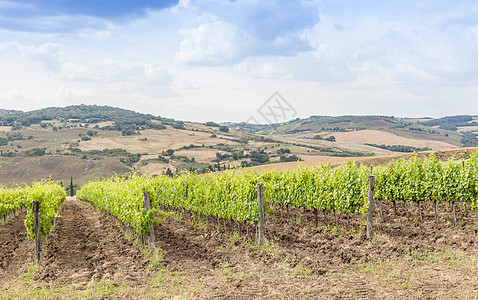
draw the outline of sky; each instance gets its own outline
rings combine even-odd
[[[382,115],[404,117],[438,117],[461,114],[478,114],[478,2],[474,0],[410,0],[390,1],[368,0],[178,0],[0,0],[0,108],[27,111],[46,107],[85,104],[109,105],[186,121],[249,122],[266,123],[316,115]]]

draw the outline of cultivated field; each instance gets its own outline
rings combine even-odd
[[[182,218],[172,217],[155,227],[157,246],[161,251],[150,257],[108,216],[73,198],[69,198],[64,204],[48,242],[44,260],[39,269],[33,265],[32,242],[26,238],[21,214],[0,228],[0,290],[2,299],[35,299],[39,298],[58,299],[84,298],[97,299],[152,299],[163,298],[186,299],[275,299],[279,298],[312,299],[474,299],[478,290],[476,279],[478,252],[474,214],[459,212],[460,226],[452,227],[450,213],[445,205],[439,207],[441,224],[436,226],[432,206],[424,207],[425,221],[419,224],[416,207],[408,208],[410,215],[407,219],[401,204],[398,211],[399,217],[393,218],[392,208],[385,204],[385,222],[376,226],[376,237],[372,240],[364,240],[364,235],[357,231],[358,219],[353,219],[349,228],[345,216],[339,216],[340,230],[335,230],[321,218],[318,228],[313,225],[313,215],[310,211],[306,221],[302,210],[297,216],[293,210],[290,221],[281,219],[278,211],[269,218],[266,229],[267,245],[259,247],[245,237],[245,231],[240,235],[218,231],[211,223],[194,225]],[[334,216],[327,214],[327,221],[332,222]]]
[[[400,136],[389,132],[376,130],[359,130],[361,131],[343,132],[335,132],[330,134],[336,138],[337,142],[352,145],[368,143],[382,145],[380,144],[393,145],[402,145],[411,146],[419,148],[427,147],[433,150],[442,150],[446,149],[457,148],[457,146],[447,143],[438,141],[423,139],[416,139]]]

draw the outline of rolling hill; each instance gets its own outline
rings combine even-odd
[[[457,149],[463,146],[478,146],[476,135],[478,125],[476,116],[458,116],[435,119],[428,118],[412,119],[383,116],[314,116],[304,119],[297,119],[281,124],[243,124],[234,123],[218,124],[212,121],[203,124],[150,115],[114,107],[78,105],[66,107],[53,107],[27,112],[0,110],[0,183],[7,186],[16,183],[28,183],[49,176],[56,180],[68,181],[71,176],[80,184],[87,181],[124,173],[134,170],[151,174],[165,172],[172,173],[182,170],[201,172],[216,171],[234,167],[275,168],[281,165],[297,166],[300,159],[304,165],[326,162],[339,162],[347,158],[373,158],[396,154],[400,151],[410,153],[414,151]]]

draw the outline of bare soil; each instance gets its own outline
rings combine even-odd
[[[25,216],[25,212],[21,212],[5,224],[0,226],[0,285],[16,277],[28,266],[28,262],[34,260],[34,252],[32,252],[34,245],[33,241],[29,240],[27,236],[26,229],[24,225]]]
[[[370,143],[374,144],[399,145],[404,145],[416,147],[427,147],[434,150],[442,150],[454,148],[458,148],[451,144],[443,142],[430,140],[409,138],[401,136],[399,136],[389,132],[378,130],[359,130],[361,131],[341,132],[334,132],[330,135],[333,135],[338,143],[351,144],[359,144]]]
[[[47,253],[42,262],[42,266],[36,276],[36,280],[66,284],[77,282],[99,281],[109,279],[120,281],[132,282],[139,285],[143,284],[148,275],[147,262],[143,257],[139,248],[131,241],[127,240],[111,218],[98,214],[95,209],[73,198],[68,198],[65,202],[57,219],[55,229],[48,239],[47,248]]]
[[[230,223],[226,223],[226,233],[221,220],[218,231],[216,219],[209,218],[208,222],[193,222],[187,217],[171,216],[162,223],[155,225],[156,247],[162,250],[162,258],[156,266],[142,253],[138,244],[129,240],[114,219],[77,200],[70,198],[65,202],[52,233],[48,239],[46,255],[31,284],[45,290],[64,289],[63,294],[51,294],[46,298],[155,299],[173,298],[198,299],[457,299],[474,299],[478,292],[478,240],[475,214],[461,204],[457,205],[457,227],[453,226],[452,217],[448,203],[439,203],[440,224],[436,225],[432,203],[422,204],[424,220],[420,223],[417,205],[408,203],[408,218],[402,203],[397,203],[398,214],[395,218],[391,205],[383,202],[384,222],[377,215],[375,219],[375,237],[368,241],[360,228],[358,216],[338,215],[339,228],[335,228],[335,220],[332,212],[327,212],[325,221],[322,211],[318,213],[319,223],[316,227],[314,211],[290,209],[290,218],[286,220],[286,212],[276,208],[267,220],[266,233],[267,241],[264,246],[258,246],[252,237],[253,227],[249,227],[251,236],[247,239],[245,227],[241,226],[240,236],[236,224],[234,235]],[[0,228],[0,276],[17,277],[23,261],[32,261],[33,244],[25,239],[21,215]],[[86,285],[111,281],[112,288],[99,296],[95,293],[77,296]],[[0,288],[8,295],[12,288],[2,282]]]

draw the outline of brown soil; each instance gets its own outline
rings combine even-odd
[[[25,212],[21,212],[5,224],[0,226],[0,284],[8,281],[18,276],[20,272],[21,272],[28,267],[29,262],[33,261],[34,255],[33,248],[34,250],[34,245],[33,241],[27,238],[25,225],[24,227]]]
[[[365,144],[363,143],[394,145],[404,145],[416,147],[427,147],[434,150],[442,150],[446,149],[457,148],[457,147],[449,143],[431,140],[409,138],[400,136],[389,132],[378,130],[359,130],[361,131],[341,132],[334,132],[330,135],[333,135],[338,143],[351,144]]]
[[[36,275],[36,279],[44,281],[66,284],[111,279],[118,281],[132,282],[141,285],[148,274],[146,267],[148,262],[143,259],[140,249],[132,242],[126,239],[113,220],[105,216],[100,215],[91,207],[72,198],[68,198],[63,205],[56,222],[55,229],[48,239],[47,248],[47,253],[42,262],[42,266]]]
[[[127,289],[105,296],[113,299],[168,298],[181,294],[184,298],[215,299],[424,299],[473,299],[478,291],[476,282],[478,253],[478,240],[475,214],[457,205],[457,227],[453,226],[451,213],[446,202],[439,205],[440,224],[436,226],[433,207],[430,203],[423,205],[424,221],[419,222],[417,206],[408,204],[409,217],[405,217],[404,204],[398,203],[398,216],[394,217],[392,207],[384,202],[385,223],[381,224],[379,216],[375,218],[375,237],[368,241],[359,227],[359,217],[350,217],[350,226],[346,215],[338,214],[339,230],[333,230],[334,214],[327,213],[328,228],[324,222],[323,213],[319,212],[319,226],[315,226],[314,212],[290,210],[290,220],[282,220],[279,208],[268,218],[266,229],[267,244],[261,248],[254,244],[252,237],[247,240],[245,228],[241,226],[241,237],[231,234],[231,224],[227,223],[227,234],[223,232],[223,224],[217,229],[215,219],[208,219],[209,226],[193,224],[189,219],[172,216],[162,223],[155,225],[156,246],[160,248],[164,257],[158,269],[147,267],[151,262],[142,255],[138,245],[126,239],[122,230],[111,217],[98,213],[88,205],[70,198],[65,202],[48,243],[48,251],[42,265],[35,275],[34,281],[56,286],[108,281],[127,285]],[[24,233],[21,215],[0,228],[0,267],[1,275],[15,276],[18,272],[14,262],[32,261],[33,243],[23,247]],[[2,241],[16,241],[7,244]]]
[[[330,229],[335,222],[332,213],[327,213],[328,229],[323,222],[323,213],[319,213],[319,226],[315,227],[314,213],[308,210],[306,223],[304,213],[301,209],[296,220],[295,209],[291,209],[291,220],[281,220],[279,209],[269,218],[267,228],[270,250],[248,246],[247,242],[240,242],[218,233],[212,226],[207,230],[199,229],[188,222],[169,220],[155,228],[156,234],[164,254],[166,266],[173,270],[178,270],[198,278],[210,278],[206,285],[207,293],[199,296],[207,298],[228,299],[254,298],[359,299],[379,298],[383,299],[424,298],[454,298],[459,295],[463,298],[472,298],[466,293],[476,289],[474,277],[470,270],[476,272],[476,265],[466,266],[458,265],[478,256],[478,230],[474,225],[475,215],[468,211],[463,211],[457,206],[457,221],[462,224],[454,227],[448,205],[442,202],[439,206],[440,224],[436,226],[433,205],[422,205],[424,217],[423,224],[418,221],[419,212],[416,204],[408,208],[409,217],[405,218],[405,210],[402,204],[398,204],[398,216],[394,218],[392,206],[383,203],[385,221],[382,225],[377,215],[375,230],[376,239],[367,240],[364,233],[350,231],[359,227],[359,217],[353,216],[349,227],[346,215],[338,215],[339,232]],[[237,274],[229,277],[226,283],[220,281],[216,274],[225,268]],[[415,268],[423,272],[428,272],[430,276],[414,276]],[[413,275],[413,282],[409,283],[406,278]],[[375,273],[366,268],[379,268]],[[459,262],[456,253],[464,260]],[[232,230],[228,223],[227,230]]]

